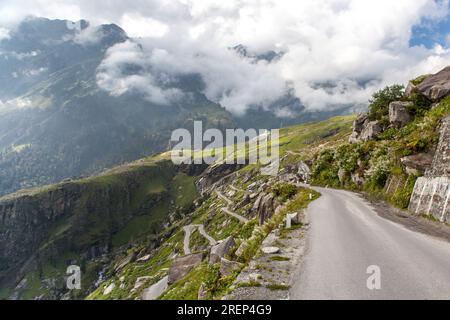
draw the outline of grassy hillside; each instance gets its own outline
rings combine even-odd
[[[110,271],[107,281],[98,287],[87,299],[139,299],[145,290],[165,277],[173,261],[174,257],[184,255],[183,247],[184,235],[183,226],[203,224],[207,234],[219,241],[233,236],[236,241],[234,252],[245,241],[248,245],[240,258],[232,255],[229,259],[236,259],[245,266],[259,251],[260,245],[266,236],[283,221],[285,215],[305,208],[314,198],[310,199],[311,190],[293,187],[294,192],[284,195],[282,190],[291,190],[291,188],[280,188],[276,182],[270,181],[270,177],[261,176],[258,165],[248,165],[236,172],[230,182],[224,184],[221,189],[235,205],[234,211],[250,220],[246,223],[241,223],[236,219],[225,214],[221,210],[227,203],[214,193],[207,195],[195,210],[170,226],[164,233],[172,235],[150,254],[149,261],[132,262],[119,272]],[[282,167],[286,167],[302,158],[306,159],[310,153],[324,146],[339,145],[350,136],[353,116],[333,118],[323,122],[312,123],[283,129],[280,134],[280,154],[283,158]],[[224,277],[219,274],[218,265],[211,265],[205,262],[195,268],[185,277],[169,287],[159,299],[196,299],[200,286],[205,286],[208,299],[219,299],[229,292],[231,285],[240,271]],[[270,192],[278,194],[281,202],[286,202],[287,206],[262,226],[258,225],[257,217],[250,210],[256,198],[247,204],[239,205],[248,194],[247,189],[254,183],[260,184],[269,183]],[[189,241],[192,252],[201,252],[209,242],[195,229]],[[146,251],[145,247],[134,247],[127,252],[128,255],[139,252]],[[108,287],[115,287],[109,294],[103,294]],[[124,254],[118,260],[125,258]],[[200,152],[195,156],[201,156]],[[141,284],[136,288],[137,283]]]
[[[19,192],[0,199],[0,209],[13,205],[23,218],[6,222],[0,229],[13,226],[16,234],[22,234],[26,228],[33,233],[33,237],[22,239],[7,239],[13,244],[30,248],[12,262],[20,271],[11,273],[9,268],[5,273],[14,274],[14,281],[5,281],[0,290],[3,298],[10,296],[14,287],[25,278],[27,285],[19,291],[20,298],[55,297],[64,292],[64,275],[68,264],[82,265],[83,279],[83,291],[72,291],[70,298],[79,298],[94,289],[93,285],[102,273],[104,282],[89,295],[88,299],[131,299],[140,298],[144,290],[166,276],[174,257],[183,255],[184,226],[203,224],[206,232],[217,241],[234,235],[237,247],[244,242],[248,242],[248,246],[239,261],[245,265],[258,252],[259,246],[267,234],[281,222],[285,214],[305,207],[309,201],[310,190],[295,188],[294,194],[290,193],[291,188],[280,187],[268,177],[260,175],[259,165],[249,165],[237,171],[231,186],[225,186],[223,190],[236,206],[232,210],[248,219],[248,223],[242,223],[220,210],[228,204],[216,194],[212,193],[200,199],[194,183],[201,177],[187,175],[181,167],[174,166],[166,154],[144,159],[107,171],[99,176]],[[292,127],[281,130],[280,138],[281,173],[298,160],[307,160],[325,148],[342,146],[350,135],[353,116],[332,118],[326,121]],[[222,278],[217,271],[217,267],[202,264],[179,282],[173,284],[162,299],[193,299],[197,293],[199,285],[205,281],[209,286],[209,298],[219,298],[226,293],[237,274]],[[263,226],[258,226],[257,218],[250,210],[256,198],[246,204],[239,205],[249,194],[247,190],[253,183],[270,185],[267,192],[276,194],[281,203],[289,201],[289,206]],[[202,251],[209,242],[195,229],[189,242],[193,252]],[[21,224],[32,211],[38,218],[41,227]],[[0,247],[3,258],[8,258],[9,247]],[[115,288],[105,296],[104,290],[114,282]],[[136,257],[149,256],[146,261],[136,261]],[[139,277],[144,277],[141,285],[135,288]],[[48,286],[54,280],[57,286]]]
[[[318,152],[310,155],[310,159],[314,164],[312,170],[313,178],[312,182],[317,185],[366,191],[370,195],[383,198],[400,208],[407,208],[410,200],[417,176],[407,172],[406,168],[401,163],[400,159],[406,156],[432,152],[438,141],[439,137],[438,127],[441,119],[446,116],[450,115],[450,98],[446,98],[431,109],[424,108],[415,101],[413,108],[420,111],[416,113],[414,119],[402,129],[389,128],[382,133],[376,140],[354,144],[345,142],[335,146],[324,148]],[[394,184],[395,188],[387,187]]]
[[[111,170],[99,176],[42,188],[26,191],[0,198],[0,209],[13,206],[17,216],[8,216],[7,211],[0,230],[4,243],[0,247],[2,261],[8,261],[7,266],[3,265],[4,287],[10,287],[17,284],[7,276],[14,273],[14,279],[23,277],[29,284],[25,290],[21,290],[20,297],[27,298],[43,295],[51,298],[55,295],[41,284],[58,278],[58,288],[62,290],[65,286],[61,281],[68,265],[73,264],[82,265],[87,281],[91,286],[104,261],[114,257],[130,244],[135,245],[142,242],[151,243],[163,228],[170,215],[182,214],[189,211],[198,195],[194,185],[194,179],[179,171],[170,161],[154,158],[150,158]],[[8,290],[3,290],[3,299],[8,295]],[[14,254],[9,252],[20,247]],[[180,188],[186,191],[180,194]],[[34,220],[30,222],[31,214]],[[20,271],[15,270],[18,266]]]

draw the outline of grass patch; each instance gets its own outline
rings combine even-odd
[[[290,258],[281,256],[274,256],[269,259],[272,261],[281,261],[279,262],[286,261],[290,261]]]
[[[280,291],[289,290],[291,286],[282,284],[277,284],[273,283],[275,284],[270,284],[265,287],[273,291]]]

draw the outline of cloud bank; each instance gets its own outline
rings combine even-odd
[[[316,0],[312,1],[254,0],[215,1],[211,0],[138,0],[130,2],[115,0],[106,1],[68,0],[4,0],[0,5],[0,16],[7,17],[0,25],[4,34],[27,14],[52,18],[89,19],[93,24],[117,22],[132,37],[139,38],[110,49],[99,69],[98,85],[116,95],[132,90],[142,92],[152,102],[166,104],[181,98],[183,93],[171,85],[171,77],[181,74],[199,73],[205,84],[204,93],[209,99],[220,103],[235,114],[242,114],[248,107],[261,106],[266,108],[288,92],[293,92],[309,110],[328,110],[346,105],[364,105],[375,90],[392,83],[403,83],[416,76],[437,71],[450,63],[450,51],[448,47],[437,44],[429,48],[417,45],[411,47],[412,29],[421,23],[446,19],[449,14],[449,0],[396,0]],[[284,54],[273,62],[243,58],[229,48],[243,43],[253,54],[261,54],[270,50]],[[289,115],[289,110],[280,109],[280,116]],[[136,72],[130,72],[129,65],[139,66]]]

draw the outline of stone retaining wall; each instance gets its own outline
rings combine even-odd
[[[442,222],[450,223],[450,135],[450,116],[442,120],[440,139],[433,162],[432,167],[426,172],[425,176],[418,179],[417,181],[410,201],[409,210],[417,214],[431,215]]]
[[[422,214],[431,215],[443,222],[450,223],[450,178],[446,177],[440,177],[434,178],[426,177],[422,177],[417,180],[414,191],[411,198],[409,209],[411,211],[418,214]]]

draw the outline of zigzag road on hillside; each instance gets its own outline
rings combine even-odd
[[[221,210],[225,213],[237,219],[242,223],[244,224],[250,221],[250,220],[230,210],[229,207],[233,205],[233,201],[228,198],[219,191],[216,190],[216,194],[219,195],[217,196],[223,200],[228,204],[227,207],[223,207]]]
[[[204,225],[189,225],[184,227],[183,226],[184,233],[185,231],[184,244],[184,249],[185,255],[188,255],[192,253],[190,249],[190,240],[191,236],[195,229],[198,229],[199,233],[209,241],[211,247],[217,244],[217,241],[209,235],[207,233],[204,228]]]

